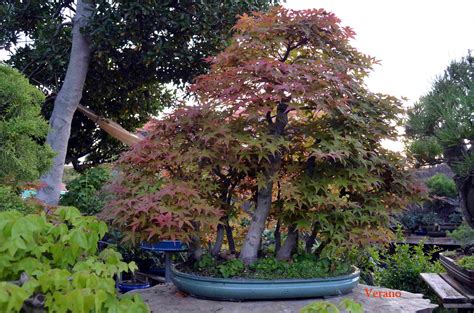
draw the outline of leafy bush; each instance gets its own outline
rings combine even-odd
[[[458,228],[451,232],[448,232],[447,235],[448,236],[460,242],[461,246],[464,247],[468,245],[469,244],[474,242],[474,229],[465,223],[462,223]]]
[[[420,273],[427,272],[438,273],[444,271],[441,264],[437,261],[432,262],[433,254],[440,250],[433,249],[425,253],[423,241],[419,243],[411,248],[409,244],[395,244],[394,251],[391,255],[389,251],[382,254],[381,256],[384,261],[385,265],[377,268],[374,274],[376,284],[389,288],[395,289],[399,289],[411,292],[420,293],[426,293],[425,285],[419,277]]]
[[[81,212],[89,215],[93,215],[99,213],[105,205],[105,197],[100,192],[105,183],[110,179],[110,170],[105,167],[96,167],[86,170],[84,173],[67,184],[68,192],[60,198],[60,203],[61,205],[77,207]]]
[[[442,148],[439,144],[436,138],[432,137],[428,137],[424,140],[420,141],[416,140],[411,142],[407,145],[407,149],[408,155],[416,160],[418,164],[422,164],[426,162],[429,163],[435,162],[438,157],[442,154]]]
[[[40,109],[45,97],[40,90],[29,84],[28,80],[16,70],[4,65],[0,64],[0,184],[16,187],[23,182],[36,180],[50,167],[53,153],[50,147],[41,143],[45,139],[48,129],[48,125],[45,119],[41,117]]]
[[[320,301],[312,303],[304,307],[300,311],[300,313],[337,313],[341,312],[340,309],[344,309],[347,313],[362,313],[364,312],[362,304],[357,303],[351,299],[342,299],[338,306],[330,302],[326,301]]]
[[[474,270],[474,256],[464,256],[458,260],[457,261],[456,263],[462,267],[468,270]]]
[[[433,176],[426,181],[426,183],[429,188],[431,193],[440,196],[451,197],[455,197],[458,195],[455,183],[453,180],[444,174],[438,173]]]
[[[0,217],[0,270],[0,284],[0,312],[19,312],[24,301],[34,294],[43,294],[45,298],[45,306],[49,312],[102,312],[106,311],[125,312],[147,312],[148,308],[137,295],[117,298],[113,276],[121,272],[135,269],[135,265],[122,262],[120,253],[107,248],[98,254],[97,243],[107,230],[105,223],[97,221],[96,217],[83,217],[77,209],[68,207],[61,207],[47,216],[45,213],[25,215],[15,211],[1,212]],[[27,274],[27,280],[20,286],[15,286],[9,281],[18,279],[22,273]]]

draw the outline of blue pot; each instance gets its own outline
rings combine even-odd
[[[180,290],[190,294],[199,298],[234,301],[251,300],[310,298],[328,296],[336,296],[349,293],[358,284],[360,276],[359,270],[355,268],[351,274],[340,276],[324,278],[306,279],[284,279],[270,280],[248,279],[230,279],[206,277],[183,273],[173,269],[171,278],[176,287]]]
[[[162,252],[171,251],[183,251],[187,250],[187,246],[182,243],[182,242],[178,240],[174,241],[170,240],[165,240],[155,243],[143,242],[140,244],[141,248],[145,250],[156,251],[164,251]]]
[[[139,289],[143,289],[150,288],[151,286],[149,283],[139,282],[121,281],[123,282],[118,283],[118,289],[123,293],[133,290]]]

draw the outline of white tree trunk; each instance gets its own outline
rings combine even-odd
[[[81,99],[84,85],[87,74],[90,56],[90,44],[88,39],[81,33],[81,29],[87,24],[92,13],[93,5],[87,0],[77,0],[76,12],[73,22],[71,54],[64,82],[55,100],[53,112],[50,121],[50,128],[46,141],[56,153],[52,167],[46,174],[41,177],[41,180],[44,185],[39,191],[38,198],[47,204],[54,205],[58,203],[60,194],[64,165],[71,128],[72,118]]]

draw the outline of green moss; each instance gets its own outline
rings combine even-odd
[[[238,259],[224,260],[217,260],[208,254],[205,254],[200,260],[190,267],[183,266],[179,269],[188,272],[192,272],[199,275],[226,278],[232,277],[237,278],[266,279],[270,280],[275,279],[304,279],[328,277],[344,275],[348,274],[352,272],[352,267],[348,262],[338,261],[332,261],[326,258],[319,258],[310,254],[299,255],[294,257],[291,261],[281,261],[271,257],[261,258],[251,265],[247,267]]]

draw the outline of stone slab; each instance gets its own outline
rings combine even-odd
[[[174,285],[169,284],[155,286],[146,290],[132,291],[141,294],[144,300],[150,307],[152,313],[209,313],[213,312],[226,313],[243,313],[247,312],[258,313],[296,313],[305,306],[316,301],[320,301],[325,300],[337,304],[344,298],[350,298],[363,305],[364,311],[370,313],[408,313],[412,312],[425,313],[431,312],[437,305],[430,303],[430,299],[424,299],[422,294],[416,294],[403,291],[400,291],[400,297],[383,298],[384,297],[373,297],[374,293],[379,296],[390,291],[392,295],[399,290],[395,290],[370,286],[359,284],[350,294],[324,299],[282,300],[268,301],[255,301],[235,302],[217,301],[198,299],[182,293],[178,291]],[[383,292],[378,295],[377,292]]]

